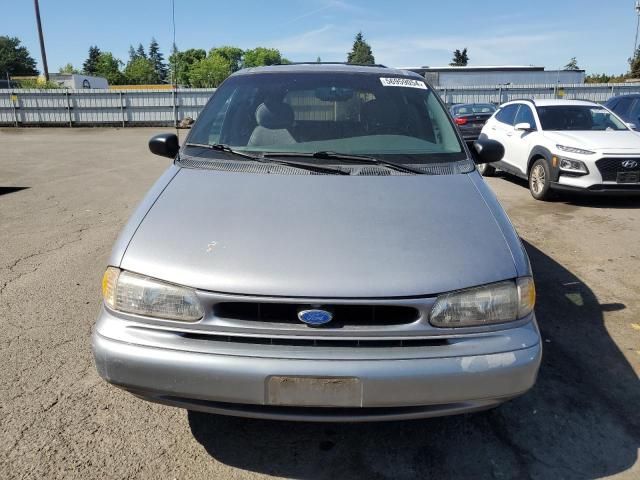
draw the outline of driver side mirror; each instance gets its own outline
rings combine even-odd
[[[476,140],[473,144],[473,147],[475,151],[474,160],[476,164],[480,164],[491,163],[499,161],[504,157],[504,146],[499,142],[485,138]]]
[[[524,123],[519,123],[514,126],[515,131],[516,130],[530,132],[528,131],[533,131],[533,129],[530,123],[526,122],[522,122]]]
[[[172,133],[161,134],[156,135],[149,140],[149,148],[151,152],[157,155],[174,159],[178,153],[179,149],[179,143],[177,135]]]

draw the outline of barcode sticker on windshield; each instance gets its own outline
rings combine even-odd
[[[388,87],[407,87],[411,88],[428,89],[425,83],[421,81],[407,78],[389,78],[381,77],[380,80],[383,86]]]

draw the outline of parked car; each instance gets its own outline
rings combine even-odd
[[[458,127],[463,138],[467,142],[472,142],[478,139],[480,133],[485,123],[496,110],[496,106],[488,103],[471,103],[467,104],[458,104],[451,107],[450,112],[454,119],[454,121]]]
[[[635,130],[640,129],[640,94],[629,94],[627,95],[622,95],[611,98],[605,104],[606,107],[612,111],[627,123],[629,127]]]
[[[481,138],[496,140],[504,145],[505,153],[501,161],[491,165],[480,165],[479,170],[485,175],[491,175],[497,168],[528,180],[531,193],[535,199],[548,200],[555,190],[582,191],[594,193],[623,194],[640,193],[640,135],[634,132],[619,118],[605,107],[593,102],[572,100],[521,100],[504,103],[482,129]]]
[[[241,416],[295,420],[350,421],[418,418],[487,409],[525,392],[534,384],[541,357],[541,343],[534,312],[535,290],[527,254],[500,204],[482,179],[442,102],[421,76],[405,71],[372,66],[310,64],[252,68],[233,74],[217,90],[195,122],[181,148],[174,133],[156,136],[148,143],[152,152],[175,160],[144,199],[117,240],[102,282],[104,301],[92,335],[96,369],[105,380],[148,400],[185,408]],[[476,144],[481,162],[501,159],[502,146],[487,139]]]

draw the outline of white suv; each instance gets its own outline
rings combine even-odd
[[[576,100],[546,100],[522,100],[507,102],[489,119],[483,128],[480,137],[495,140],[504,145],[505,153],[502,161],[478,166],[480,171],[485,177],[493,174],[497,168],[528,180],[531,193],[535,199],[548,200],[555,189],[610,193],[640,193],[640,135],[632,130],[618,117],[609,110],[596,103]]]

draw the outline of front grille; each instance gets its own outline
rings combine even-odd
[[[320,308],[330,311],[333,315],[333,320],[322,328],[338,328],[352,326],[382,326],[410,324],[418,320],[420,316],[419,310],[413,307],[389,305],[357,305],[341,304],[327,305],[323,304]],[[223,302],[214,305],[214,315],[219,318],[244,321],[289,324],[301,324],[298,315],[298,311],[314,307],[307,304],[256,302]]]
[[[261,337],[239,336],[197,333],[180,333],[181,337],[192,340],[211,341],[257,345],[267,345],[313,347],[374,348],[427,347],[441,346],[450,344],[448,340],[435,338],[427,339],[380,339],[373,337],[369,338],[351,339],[337,337],[333,339],[304,338],[300,337],[295,338],[275,337]]]
[[[640,170],[640,158],[603,158],[597,161],[596,160],[596,165],[601,174],[604,181],[617,181],[617,173],[622,172],[636,171]],[[629,160],[637,161],[638,167],[629,169],[622,166],[622,162],[623,162]]]

